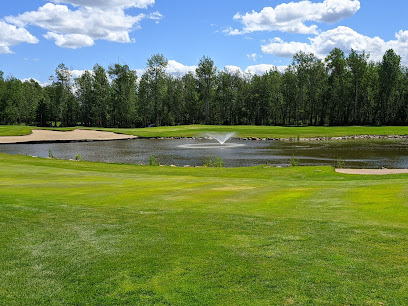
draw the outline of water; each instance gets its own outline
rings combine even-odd
[[[81,154],[84,160],[93,161],[140,164],[148,164],[149,155],[154,155],[161,164],[182,166],[186,165],[197,166],[202,166],[210,156],[214,158],[219,157],[223,159],[225,167],[233,167],[263,165],[286,166],[290,165],[290,160],[293,156],[299,160],[300,165],[336,165],[340,160],[347,168],[408,168],[408,140],[360,140],[308,142],[251,141],[233,139],[222,145],[213,140],[203,139],[154,140],[146,139],[72,143],[33,144],[0,144],[0,152],[12,154],[19,154],[43,157],[47,157],[50,149],[56,158],[65,159],[74,159],[77,154]]]

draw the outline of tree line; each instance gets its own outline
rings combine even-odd
[[[205,56],[201,58],[195,71],[176,77],[165,72],[168,62],[164,55],[156,54],[147,60],[147,68],[141,77],[127,65],[115,64],[105,68],[96,64],[91,71],[86,71],[78,78],[72,78],[70,70],[62,63],[57,67],[49,85],[42,87],[34,80],[23,82],[13,77],[4,78],[4,74],[0,70],[0,124],[22,124],[44,126],[72,126],[79,125],[99,127],[137,127],[191,124],[250,125],[404,125],[408,123],[408,68],[401,65],[401,57],[391,49],[385,52],[381,62],[370,61],[368,53],[352,50],[347,57],[341,49],[335,48],[323,61],[313,54],[301,52],[294,55],[292,62],[282,73],[274,68],[262,75],[253,75],[217,69],[212,59]]]

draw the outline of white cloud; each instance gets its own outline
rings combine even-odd
[[[357,0],[325,0],[319,3],[314,3],[308,0],[297,2],[283,3],[274,7],[266,7],[259,12],[253,11],[244,15],[238,13],[232,18],[244,24],[242,30],[230,28],[224,31],[230,35],[236,35],[260,31],[278,31],[305,34],[318,34],[318,27],[315,25],[306,25],[305,22],[318,22],[333,23],[354,15],[360,8],[360,2]]]
[[[161,19],[162,20],[164,16],[159,12],[157,11],[155,12],[154,12],[148,15],[148,19],[153,20],[154,20],[157,25]]]
[[[399,32],[395,34],[395,35],[397,39],[400,43],[408,43],[408,31],[404,31],[400,30]]]
[[[109,9],[103,9],[98,7],[104,3],[108,3],[108,1],[91,1],[79,0],[77,1],[60,1],[80,4],[91,3],[96,4],[92,7],[80,7],[74,10],[69,9],[67,5],[59,5],[48,3],[41,7],[36,11],[25,12],[17,16],[13,16],[5,17],[5,20],[20,27],[25,27],[31,25],[37,26],[47,30],[49,32],[43,37],[55,40],[57,46],[68,48],[77,48],[91,46],[95,43],[95,40],[105,40],[114,42],[125,43],[134,42],[128,34],[135,29],[139,29],[141,21],[146,18],[152,19],[157,22],[164,17],[158,12],[151,13],[150,15],[140,14],[135,16],[127,15],[122,6],[126,3],[131,4],[154,3],[154,1],[129,1],[121,0],[113,1]]]
[[[223,30],[223,33],[228,34],[226,35],[234,36],[243,34],[243,32],[241,32],[241,31],[237,29],[233,29],[232,27],[228,27],[227,29]]]
[[[142,77],[142,76],[146,71],[146,69],[142,68],[138,69],[136,69],[136,72],[138,79],[137,81],[139,82],[141,77]]]
[[[34,44],[38,43],[38,39],[27,31],[27,30],[23,28],[19,28],[14,25],[11,25],[5,22],[0,20],[0,54],[13,53],[9,47],[15,46],[22,43],[27,43]]]
[[[31,82],[29,81],[33,80],[38,83],[41,87],[46,87],[46,86],[51,84],[50,81],[42,82],[41,82],[38,80],[34,78],[25,78],[20,80],[22,81],[20,82],[27,82],[25,81]]]
[[[270,70],[274,70],[277,69],[276,66],[269,64],[260,64],[256,65],[249,66],[245,69],[245,73],[255,75],[261,75],[266,73],[270,71]]]
[[[72,69],[74,70],[70,70],[71,76],[73,79],[81,77],[86,71],[87,71],[92,74],[93,74],[93,71],[91,70],[78,70]]]
[[[169,60],[168,63],[166,70],[167,73],[173,75],[184,75],[188,73],[189,72],[195,72],[197,66],[187,66],[180,63],[174,60]]]
[[[351,48],[357,51],[364,51],[370,54],[370,59],[376,61],[380,61],[386,50],[393,49],[397,54],[401,55],[403,64],[408,64],[408,31],[399,31],[395,36],[397,40],[385,41],[378,37],[369,37],[361,34],[348,27],[341,26],[322,33],[314,37],[309,39],[310,43],[290,42],[285,42],[279,38],[275,38],[269,43],[262,46],[262,51],[267,54],[273,54],[279,56],[291,58],[296,53],[300,51],[314,53],[317,57],[322,58],[326,57],[330,51],[335,48],[339,48],[346,52],[350,52]]]
[[[243,74],[243,72],[241,68],[237,66],[232,65],[228,65],[223,69],[229,73],[233,74],[237,73],[239,74]]]
[[[287,43],[285,42],[281,39],[277,37],[273,39],[272,38],[271,42],[265,45],[262,45],[261,49],[263,53],[269,54],[273,54],[280,57],[286,57],[290,58],[296,53],[300,51],[303,51],[308,53],[312,52],[313,54],[313,48],[306,43],[294,42]]]
[[[256,62],[258,58],[262,58],[262,56],[255,53],[251,54],[247,54],[247,58],[254,62]]]
[[[177,76],[182,76],[190,72],[195,73],[197,66],[188,66],[178,62],[174,60],[168,60],[168,64],[165,70],[166,73],[170,75]],[[148,70],[145,68],[139,68],[141,69],[136,69],[138,77],[139,78]]]
[[[48,32],[44,37],[49,40],[54,39],[57,46],[67,48],[75,49],[87,46],[92,46],[94,45],[94,41],[90,36],[79,34],[65,34],[65,35],[53,33],[54,32]]]
[[[71,4],[75,6],[89,7],[94,8],[102,8],[106,9],[115,8],[128,8],[132,7],[139,8],[146,8],[154,4],[156,0],[53,0],[51,1],[58,4],[60,3]]]

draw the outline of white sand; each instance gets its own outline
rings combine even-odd
[[[120,134],[109,132],[90,130],[84,130],[62,131],[40,130],[32,130],[32,134],[21,136],[0,136],[0,144],[13,143],[36,142],[65,141],[71,141],[112,140],[116,140],[137,138],[136,136]]]
[[[346,174],[368,175],[381,175],[400,174],[406,174],[408,173],[408,169],[336,169],[336,172]]]

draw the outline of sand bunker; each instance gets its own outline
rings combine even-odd
[[[53,142],[86,141],[118,140],[138,138],[136,136],[120,134],[109,132],[90,130],[57,131],[47,130],[32,130],[32,134],[21,136],[0,136],[0,144],[13,143],[38,142]]]
[[[408,173],[408,169],[336,169],[336,172],[344,174],[348,174],[367,175],[381,175],[400,174],[406,174]]]

